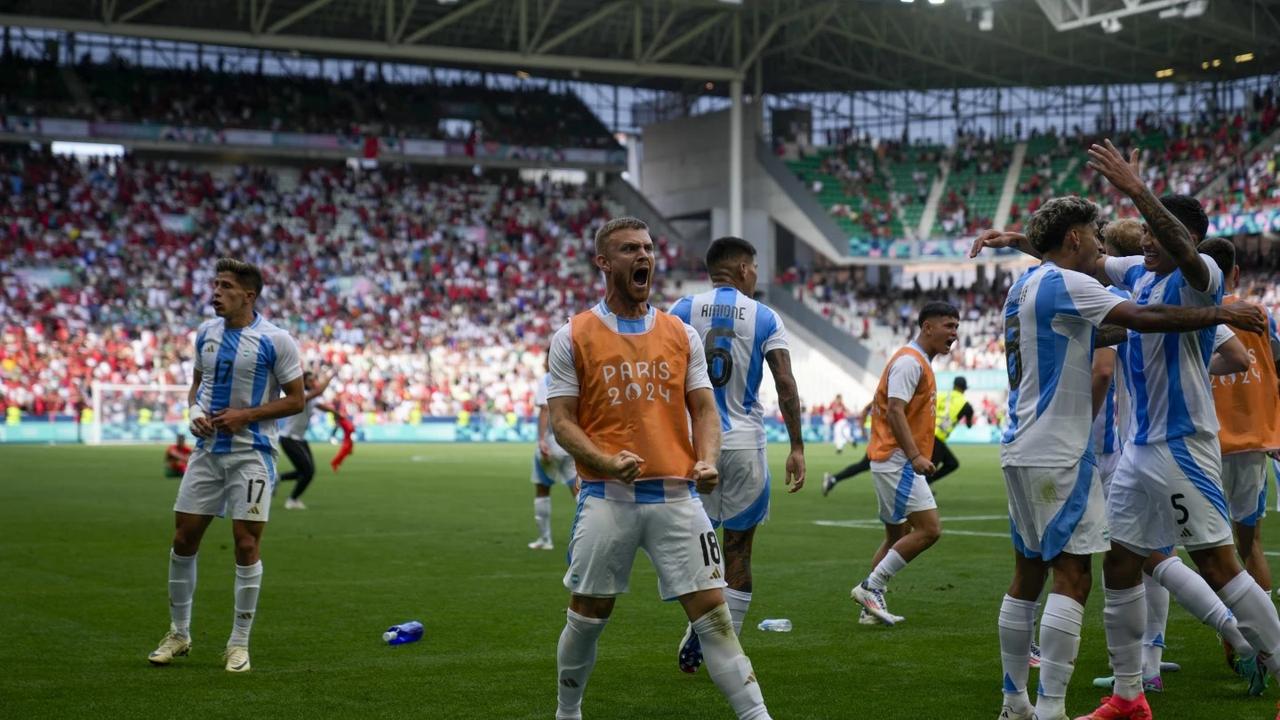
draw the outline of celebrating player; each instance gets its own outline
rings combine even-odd
[[[551,341],[549,401],[555,436],[576,461],[582,485],[564,582],[572,594],[558,648],[558,720],[580,720],[583,694],[595,662],[597,642],[619,594],[626,592],[636,549],[644,549],[656,568],[661,597],[679,600],[698,635],[709,674],[740,719],[762,720],[769,717],[754,671],[737,638],[721,589],[726,585],[717,538],[697,493],[715,489],[721,438],[720,422],[700,338],[694,329],[648,305],[654,269],[654,247],[644,222],[623,216],[607,223],[597,232],[595,264],[606,277],[606,298],[559,329]]]
[[[798,390],[792,373],[786,333],[780,318],[770,308],[752,299],[757,281],[756,248],[737,237],[724,237],[711,242],[705,261],[714,288],[702,294],[681,298],[670,312],[697,330],[704,344],[709,375],[719,413],[723,440],[718,466],[719,485],[701,499],[715,528],[724,525],[724,560],[728,588],[725,593],[735,632],[739,634],[752,599],[751,558],[755,528],[768,517],[771,478],[767,462],[763,409],[758,400],[764,362],[770,366],[791,446],[786,462],[786,484],[792,493],[800,490],[806,477]],[[695,672],[702,661],[698,638],[689,625],[678,651],[679,668],[686,672]]]
[[[1044,260],[1021,277],[1010,290],[1005,309],[1005,335],[1011,391],[1008,426],[1002,439],[1001,458],[1008,494],[1015,558],[1014,577],[998,616],[1005,692],[1001,720],[1065,719],[1065,695],[1079,646],[1083,609],[1091,584],[1090,555],[1108,549],[1101,488],[1089,443],[1092,421],[1092,362],[1095,332],[1104,322],[1145,332],[1197,331],[1224,322],[1251,329],[1261,326],[1258,310],[1240,305],[1185,308],[1127,301],[1107,291],[1091,274],[1100,274],[1105,258],[1099,253],[1097,205],[1075,196],[1050,200],[1030,220],[1028,236],[987,230],[974,242],[974,256],[984,247],[1016,247]],[[1132,643],[1120,651],[1131,654],[1138,668],[1125,680],[1117,666],[1117,695],[1090,717],[1096,720],[1118,720],[1149,713],[1139,680],[1143,625],[1139,620]],[[1025,691],[1036,603],[1051,568],[1054,578],[1041,621],[1040,693],[1034,712]],[[1108,589],[1108,640],[1111,647],[1111,613],[1119,611],[1145,616],[1140,564],[1131,584]],[[1147,202],[1137,204],[1150,224],[1164,234],[1182,226],[1153,198]],[[1134,195],[1151,195],[1139,180]]]
[[[1278,397],[1277,366],[1280,361],[1280,340],[1275,319],[1267,312],[1268,331],[1266,335],[1239,332],[1235,335],[1247,347],[1248,367],[1238,374],[1212,376],[1213,397],[1220,428],[1218,435],[1222,454],[1222,483],[1235,531],[1237,550],[1248,571],[1265,591],[1270,592],[1272,586],[1270,569],[1262,549],[1259,524],[1266,508],[1267,453],[1280,450],[1280,401]],[[1235,262],[1235,248],[1228,240],[1211,238],[1200,244],[1199,251],[1215,260],[1224,273],[1226,293],[1232,293],[1223,302],[1235,301],[1240,269]]]
[[[186,437],[184,433],[179,433],[176,437],[175,444],[167,446],[165,456],[165,477],[181,477],[186,471],[192,448],[186,444]]]
[[[325,392],[333,376],[327,376],[317,382],[316,375],[308,370],[304,375],[305,402],[303,411],[286,419],[280,423],[281,427],[280,446],[294,466],[294,470],[279,477],[281,481],[296,481],[295,487],[283,505],[286,510],[300,509],[305,510],[306,506],[301,500],[302,495],[307,489],[315,476],[315,462],[306,436],[313,412],[318,409],[324,412],[337,412],[333,407],[320,402],[319,397]]]
[[[918,318],[919,332],[914,340],[894,354],[883,372],[872,404],[872,433],[868,449],[879,506],[886,537],[872,559],[873,572],[851,590],[851,596],[873,617],[890,627],[902,619],[887,611],[883,594],[889,581],[910,562],[936,543],[942,533],[937,506],[925,477],[937,470],[931,459],[935,440],[937,389],[931,362],[936,355],[949,353],[958,336],[959,310],[945,302],[930,302],[921,309]]]
[[[289,335],[259,315],[254,307],[264,284],[258,267],[227,257],[217,261],[212,300],[216,318],[202,323],[197,333],[193,380],[189,393],[190,431],[199,439],[179,488],[175,507],[175,530],[169,566],[170,631],[148,658],[155,665],[168,665],[174,657],[187,655],[191,647],[190,620],[196,579],[197,555],[203,534],[216,514],[228,513],[232,519],[236,566],[233,629],[224,655],[227,672],[244,672],[250,669],[248,645],[263,573],[259,543],[269,515],[271,491],[276,479],[274,439],[277,419],[300,413],[304,405],[304,389],[297,345]]]
[[[558,442],[551,428],[547,397],[550,375],[545,375],[536,385],[534,402],[538,410],[537,426],[538,440],[532,461],[531,480],[535,489],[534,514],[539,533],[538,539],[528,544],[529,549],[548,550],[554,549],[551,533],[551,489],[558,481],[566,483],[575,499],[579,493],[577,472],[573,459]]]

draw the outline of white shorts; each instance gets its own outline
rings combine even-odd
[[[1108,505],[1108,515],[1113,539],[1140,553],[1155,551],[1171,552],[1175,545],[1182,545],[1191,551],[1232,544],[1232,531],[1227,503],[1221,483],[1221,459],[1216,435],[1201,434],[1150,445],[1131,444],[1125,448],[1121,465],[1112,484]]]
[[[1258,521],[1266,515],[1267,467],[1268,456],[1262,451],[1230,454],[1222,458],[1222,483],[1232,521],[1250,527],[1256,526]]]
[[[174,508],[176,512],[208,516],[230,514],[231,519],[264,522],[268,520],[273,492],[277,477],[274,454],[266,451],[244,450],[217,454],[198,448],[191,453],[186,471],[181,481]]]
[[[572,456],[552,454],[545,461],[539,451],[535,447],[532,465],[531,476],[532,483],[550,487],[554,486],[557,482],[561,482],[572,487],[577,481],[577,471],[575,462]]]
[[[724,526],[727,530],[746,531],[765,521],[768,517],[771,480],[764,448],[745,450],[722,450],[718,463],[719,483],[712,492],[702,496],[701,500],[714,527]]]
[[[595,597],[611,597],[627,592],[633,562],[638,550],[644,550],[657,571],[659,595],[666,601],[697,591],[726,587],[721,552],[709,519],[692,484],[685,481],[647,481],[667,483],[665,498],[654,502],[632,502],[603,498],[605,483],[583,483],[568,550],[569,564],[563,583],[574,594]]]
[[[1076,465],[1069,467],[1031,467],[1005,466],[1003,470],[1006,485],[1012,539],[1015,550],[1028,558],[1052,561],[1062,553],[1085,556],[1108,550],[1110,546],[1101,482],[1092,453],[1087,453]]]
[[[899,469],[891,469],[892,465],[873,463],[872,474],[878,500],[880,521],[888,525],[898,525],[904,523],[911,513],[937,508],[936,501],[924,476],[916,474],[910,463],[905,462]]]
[[[1097,467],[1101,482],[1104,499],[1109,496],[1110,486],[1115,474],[1118,469],[1123,452],[1112,452],[1097,456]]]

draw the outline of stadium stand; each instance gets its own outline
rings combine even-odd
[[[592,112],[573,93],[553,93],[543,89],[503,90],[461,83],[397,83],[380,78],[373,63],[348,78],[286,77],[204,69],[168,69],[133,65],[121,58],[106,64],[93,64],[86,59],[73,66],[61,66],[11,53],[0,62],[0,110],[4,115],[46,115],[112,122],[141,122],[182,127],[239,128],[362,136],[368,134],[405,138],[491,140],[525,146],[617,148],[616,141]],[[76,101],[70,86],[87,87],[85,100]],[[445,120],[465,121],[450,126]]]
[[[462,411],[530,414],[533,387],[550,334],[570,314],[598,300],[603,286],[590,264],[592,236],[598,225],[622,208],[590,188],[485,177],[419,176],[389,170],[373,173],[317,168],[304,171],[292,187],[270,170],[238,168],[224,176],[174,162],[143,162],[130,158],[86,164],[25,151],[0,153],[0,173],[10,192],[0,211],[0,331],[0,413],[12,406],[32,415],[72,414],[92,382],[183,384],[189,383],[193,317],[199,317],[213,257],[231,253],[259,264],[269,276],[264,310],[299,337],[309,365],[338,373],[330,396],[373,420],[406,421],[424,415],[455,415]],[[682,263],[681,248],[659,236],[659,278]]]

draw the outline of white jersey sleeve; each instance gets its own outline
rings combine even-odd
[[[571,334],[571,323],[566,323],[554,334],[549,351],[549,367],[548,386],[546,394],[547,399],[559,397],[578,397],[580,387],[574,361]]]
[[[767,355],[770,352],[774,350],[785,350],[789,351],[789,343],[787,334],[781,317],[774,314],[774,332],[763,342],[763,353]]]
[[[1193,287],[1187,282],[1186,290],[1209,300],[1206,304],[1211,305],[1219,304],[1222,297],[1224,286],[1223,282],[1224,278],[1222,271],[1215,261],[1209,256],[1200,253],[1199,259],[1207,268],[1209,275],[1209,283],[1206,289],[1202,291]]]
[[[1134,281],[1146,271],[1143,267],[1144,260],[1142,256],[1128,256],[1124,257],[1106,257],[1104,266],[1105,271],[1112,284],[1125,290],[1133,291]]]
[[[1124,299],[1109,291],[1093,278],[1085,274],[1069,270],[1061,270],[1063,280],[1070,304],[1078,315],[1096,328],[1102,325],[1108,314],[1118,305],[1123,303]],[[1063,311],[1069,311],[1064,306]]]
[[[273,371],[277,382],[281,387],[303,376],[303,371],[301,366],[299,349],[293,338],[285,333],[281,332],[274,335],[272,339],[276,354]]]
[[[534,405],[538,408],[546,407],[548,405],[547,398],[548,391],[549,375],[542,378],[536,383],[534,393]]]
[[[689,354],[685,384],[685,393],[698,389],[711,389],[712,387],[708,374],[704,347],[698,332],[692,327],[687,324],[683,326],[689,340]]]
[[[909,402],[914,396],[923,371],[921,364],[912,356],[907,353],[898,358],[890,368],[889,373],[887,394],[890,399],[894,398]]]
[[[1215,352],[1221,348],[1221,346],[1225,344],[1235,337],[1235,333],[1226,325],[1218,325],[1215,330],[1212,348]]]

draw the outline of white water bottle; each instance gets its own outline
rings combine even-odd
[[[762,631],[785,632],[790,632],[792,628],[791,620],[783,618],[784,619],[766,619],[761,621],[757,628]]]

